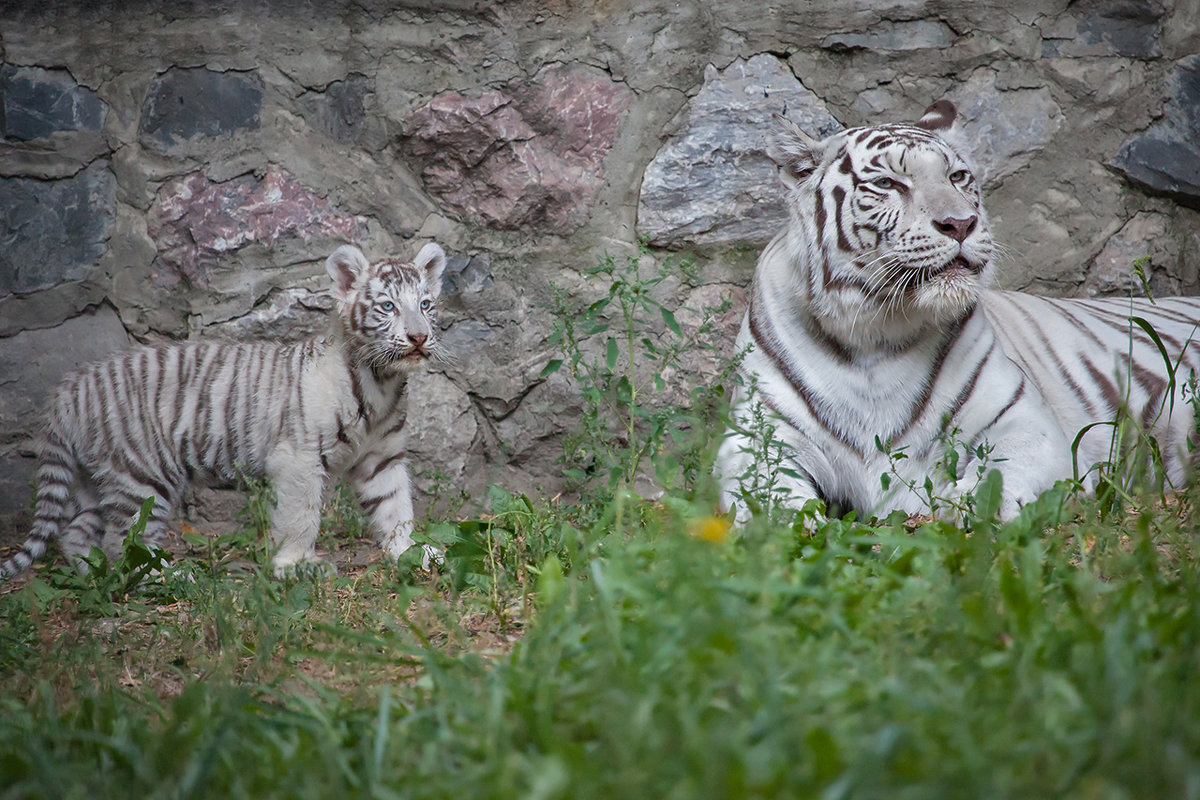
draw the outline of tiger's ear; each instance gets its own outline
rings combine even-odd
[[[930,131],[941,133],[948,133],[954,129],[957,116],[956,106],[950,100],[942,99],[929,106],[915,125]]]
[[[441,277],[447,262],[446,256],[443,249],[437,243],[431,242],[422,247],[414,261],[414,266],[425,272],[427,286],[431,294],[436,297],[440,295],[442,283]]]
[[[820,142],[805,133],[796,124],[779,114],[773,114],[776,126],[771,136],[768,147],[768,154],[779,167],[782,180],[790,187],[806,180],[815,170],[819,162],[818,147]]]
[[[334,282],[334,297],[340,301],[346,301],[356,281],[363,271],[369,268],[369,263],[361,251],[353,245],[342,245],[333,252],[326,260],[326,268],[327,272]]]

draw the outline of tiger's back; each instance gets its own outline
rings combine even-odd
[[[1036,386],[1071,443],[1087,426],[1113,421],[1123,414],[1139,433],[1154,437],[1160,448],[1166,475],[1172,484],[1180,486],[1193,466],[1191,451],[1195,429],[1188,384],[1190,378],[1200,374],[1200,297],[1071,299],[1042,297],[1020,292],[987,291],[980,302],[1006,354]],[[1099,424],[1084,433],[1078,445],[1077,465],[1081,474],[1095,464],[1112,458],[1113,427]],[[1150,334],[1133,319],[1143,320],[1160,340],[1162,351]]]

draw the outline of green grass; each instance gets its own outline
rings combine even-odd
[[[794,797],[1185,798],[1200,794],[1200,584],[1196,562],[1195,491],[1100,524],[1094,508],[1051,496],[1016,523],[968,534],[948,524],[829,522],[813,532],[764,525],[723,537],[700,505],[672,495],[654,503],[624,496],[597,519],[576,509],[495,492],[493,519],[460,524],[445,573],[431,577],[382,564],[326,582],[278,582],[227,561],[186,560],[148,590],[96,600],[68,572],[43,569],[26,588],[0,597],[0,797]]]
[[[865,525],[848,518],[794,525],[769,510],[773,486],[760,487],[766,513],[736,533],[714,516],[710,468],[720,387],[661,380],[705,341],[715,309],[701,310],[692,329],[659,292],[667,285],[638,256],[621,265],[607,258],[591,273],[611,282],[608,294],[581,311],[563,307],[555,336],[570,374],[580,384],[585,410],[579,433],[567,439],[566,471],[581,484],[580,501],[565,504],[491,489],[485,518],[432,523],[425,533],[448,547],[445,566],[433,576],[416,571],[417,552],[392,565],[359,557],[336,578],[275,581],[262,540],[270,490],[252,485],[242,531],[216,539],[186,532],[183,557],[143,584],[161,565],[132,535],[114,563],[97,558],[88,576],[42,565],[23,588],[0,595],[0,798],[671,798],[1081,798],[1200,798],[1200,577],[1197,485],[1168,498],[1140,500],[1114,488],[1098,501],[1073,497],[1064,483],[1003,527],[992,522],[1000,487],[990,474],[965,510],[964,524],[895,517]],[[357,510],[340,492],[325,510],[323,548],[376,553]],[[652,502],[629,492],[647,484],[668,489]]]

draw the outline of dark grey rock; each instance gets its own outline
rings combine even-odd
[[[475,255],[453,254],[448,257],[442,281],[442,296],[453,297],[466,292],[478,292],[491,287],[494,283],[492,275],[490,255],[484,253]]]
[[[354,74],[341,81],[332,82],[323,92],[312,92],[300,98],[300,104],[306,115],[316,127],[338,142],[347,143],[355,140],[362,128],[365,115],[364,100],[371,87],[370,80],[364,75]]]
[[[35,470],[35,460],[31,455],[14,452],[0,453],[0,546],[15,545],[21,544],[29,534],[29,526],[31,519],[32,485],[31,481]]]
[[[108,108],[93,91],[77,84],[69,72],[60,69],[50,70],[34,67],[19,67],[5,64],[0,70],[0,134],[6,138],[24,141],[47,138],[58,131],[100,131]]]
[[[1157,193],[1165,194],[1190,207],[1200,207],[1200,54],[1180,61],[1169,78],[1169,98],[1164,108],[1164,120],[1127,140],[1110,163],[1133,181]]]
[[[1133,0],[1088,0],[1071,6],[1070,12],[1048,27],[1043,43],[1043,57],[1123,56],[1133,58],[1151,58],[1159,55],[1159,42],[1164,8],[1156,3]]]
[[[106,162],[97,162],[74,177],[51,181],[20,178],[0,179],[0,296],[13,293],[26,293],[85,278],[97,264],[106,249],[115,219],[116,181]]]
[[[182,141],[198,136],[212,137],[226,135],[242,130],[254,130],[260,128],[264,82],[257,72],[219,72],[201,68],[180,69],[174,68],[161,75],[151,86],[143,106],[139,126],[139,136],[144,144],[166,151]]]

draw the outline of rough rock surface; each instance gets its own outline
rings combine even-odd
[[[95,269],[105,251],[114,225],[116,180],[105,162],[97,162],[74,177],[51,181],[22,178],[0,179],[0,296],[11,293],[23,294],[50,288],[64,282],[82,280]]]
[[[421,163],[426,189],[448,210],[476,224],[502,229],[536,226],[555,233],[568,233],[583,219],[603,180],[602,159],[612,145],[620,119],[632,99],[629,90],[588,68],[566,69],[551,65],[529,82],[519,82],[503,90],[464,95],[456,91],[440,93],[405,119],[410,153]]]
[[[765,244],[788,219],[775,166],[765,151],[773,114],[781,114],[815,136],[825,136],[841,128],[818,97],[806,89],[779,59],[766,54],[735,62],[721,72],[711,65],[705,68],[703,87],[685,108],[683,129],[660,149],[645,170],[638,207],[639,233],[654,245]]]
[[[184,279],[195,285],[206,285],[215,265],[227,253],[255,242],[271,247],[285,235],[298,235],[306,240],[315,234],[335,237],[351,242],[361,242],[367,233],[365,221],[337,211],[277,166],[271,165],[261,179],[249,175],[218,183],[211,182],[201,171],[163,184],[147,216],[147,231],[156,244],[159,261],[175,279]],[[159,280],[171,280],[165,272],[159,272]]]
[[[1155,191],[1176,197],[1191,206],[1200,208],[1200,54],[1181,61],[1172,72],[1169,84],[1170,95],[1163,111],[1163,120],[1128,140],[1111,162],[1133,180]]]
[[[356,240],[371,255],[409,255],[434,238],[448,250],[441,319],[453,358],[414,380],[413,461],[419,484],[482,496],[489,481],[525,492],[559,489],[561,438],[579,416],[578,390],[563,373],[540,377],[554,350],[549,342],[555,286],[582,306],[609,288],[583,271],[606,252],[620,259],[648,245],[647,266],[667,249],[684,251],[697,263],[696,283],[662,283],[663,300],[697,307],[730,298],[718,330],[732,339],[759,247],[785,220],[776,171],[765,155],[771,114],[783,112],[813,133],[877,122],[915,119],[932,101],[948,96],[959,105],[969,146],[987,175],[985,191],[995,236],[1003,249],[1000,284],[1063,295],[1136,292],[1129,266],[1143,256],[1154,292],[1200,292],[1200,19],[1194,2],[1108,0],[841,4],[676,0],[445,2],[440,4],[352,2],[203,5],[172,0],[140,5],[14,0],[0,17],[0,538],[24,535],[31,444],[42,396],[76,362],[126,341],[203,336],[294,338],[322,329],[331,306],[322,261],[338,243]],[[711,378],[721,366],[710,353],[690,353],[672,383]]]
[[[49,70],[37,67],[18,67],[5,64],[0,70],[0,134],[5,138],[25,141],[48,138],[58,131],[100,131],[107,108],[89,88],[79,86],[66,70]]]
[[[200,68],[187,69],[171,69],[153,82],[147,95],[139,125],[140,140],[144,145],[163,151],[170,151],[181,143],[198,136],[213,137],[259,127],[264,85],[257,73],[221,72]]]

